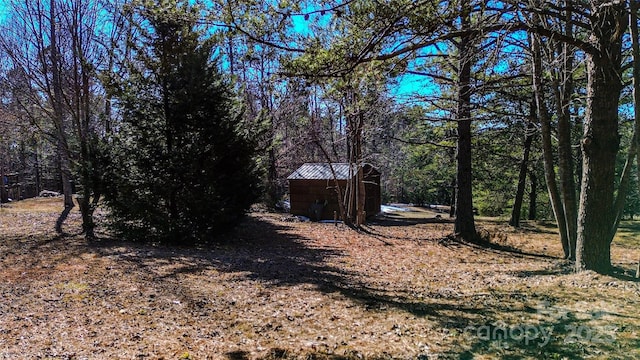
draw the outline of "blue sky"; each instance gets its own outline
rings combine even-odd
[[[417,94],[422,95],[426,95],[435,91],[436,89],[430,79],[421,76],[409,75],[404,75],[397,79],[398,81],[390,84],[388,88],[391,96],[395,97],[398,101],[402,102],[411,101],[411,98]],[[322,21],[325,19],[319,19],[320,15],[314,15],[314,18],[309,20],[305,19],[303,15],[297,15],[293,17],[294,29],[301,34],[310,35],[310,30],[309,25],[318,20]],[[0,23],[3,23],[8,13],[9,4],[7,0],[0,0]]]
[[[0,0],[0,23],[3,22],[7,14],[8,8],[8,6],[7,1],[4,0]]]
[[[414,101],[416,96],[429,96],[440,91],[430,78],[423,76],[408,74],[404,74],[395,79],[395,81],[391,81],[387,86],[389,93],[397,101],[402,103]],[[312,31],[309,25],[324,27],[329,26],[331,15],[321,15],[315,12],[308,20],[302,15],[295,15],[291,18],[294,30],[296,33],[307,36],[312,36]],[[313,12],[319,9],[312,6],[308,6],[301,13]]]
[[[394,97],[397,102],[403,103],[416,101],[416,97],[433,95],[439,91],[438,87],[433,83],[432,79],[425,76],[414,75],[410,74],[401,75],[397,80],[398,81],[388,85],[390,95]]]

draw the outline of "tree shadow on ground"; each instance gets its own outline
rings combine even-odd
[[[413,299],[410,294],[392,294],[386,289],[367,284],[366,277],[354,270],[332,265],[332,259],[346,256],[345,250],[327,245],[320,247],[309,239],[296,234],[285,224],[249,217],[237,230],[227,236],[226,241],[216,244],[194,248],[176,248],[125,243],[111,239],[103,239],[90,245],[91,250],[103,256],[115,256],[130,266],[150,272],[149,276],[154,283],[167,284],[171,291],[182,293],[184,303],[199,301],[197,297],[189,298],[190,290],[186,289],[176,280],[180,274],[196,274],[210,270],[232,274],[241,278],[258,281],[265,286],[277,287],[282,286],[311,285],[319,291],[329,294],[339,293],[366,311],[379,312],[396,309],[416,317],[429,319],[446,328],[463,328],[486,317],[493,317],[496,311],[508,311],[497,304],[493,309],[478,305],[461,305],[443,297],[424,300]],[[162,274],[153,273],[153,268],[160,266],[167,267],[171,263],[171,270]],[[231,357],[240,358],[241,353],[234,353]]]
[[[307,283],[315,285],[320,289],[329,289],[335,284],[341,284],[347,282],[351,274],[342,269],[328,265],[328,260],[342,255],[339,249],[330,247],[314,248],[307,246],[308,239],[287,233],[290,228],[250,217],[243,222],[237,230],[225,235],[216,243],[208,244],[192,247],[176,247],[140,245],[133,243],[125,244],[119,241],[107,239],[93,244],[93,248],[102,255],[118,255],[119,259],[126,261],[135,266],[151,266],[158,263],[173,263],[173,269],[160,277],[165,278],[174,277],[179,274],[193,273],[197,274],[205,270],[215,269],[217,271],[231,273],[239,273],[247,279],[257,279],[276,286]]]
[[[384,214],[376,216],[369,224],[386,227],[392,227],[411,226],[421,224],[451,224],[455,221],[446,214],[438,214],[433,217],[413,216],[409,213],[401,215],[391,213],[389,214]]]
[[[570,314],[558,318],[553,314],[542,321],[538,320],[540,309],[532,310],[526,307],[522,310],[514,310],[514,306],[521,307],[522,303],[532,301],[531,294],[477,294],[465,299],[455,295],[430,296],[419,300],[407,293],[389,293],[386,289],[367,284],[357,272],[330,265],[332,259],[345,256],[344,251],[336,247],[315,247],[309,239],[295,234],[288,226],[254,218],[250,218],[222,244],[198,248],[155,248],[143,247],[136,249],[136,244],[118,256],[134,266],[142,266],[159,261],[177,263],[175,270],[162,276],[162,281],[184,273],[195,273],[212,268],[224,272],[241,274],[243,278],[265,282],[274,286],[308,284],[315,286],[320,292],[333,293],[338,292],[358,305],[371,312],[384,312],[391,308],[403,311],[410,315],[435,322],[435,326],[457,334],[466,345],[456,346],[440,358],[470,359],[479,354],[498,354],[500,358],[515,359],[525,356],[534,357],[582,358],[580,354],[614,351],[614,344],[597,342],[602,338],[611,339],[611,335],[602,329],[590,327],[588,319]],[[528,254],[508,248],[498,247],[489,250],[501,252],[504,256],[541,257],[536,254]],[[542,275],[567,274],[567,269],[561,268],[520,274],[524,278]],[[114,253],[110,246],[122,247],[122,243],[105,243],[96,246],[96,250],[105,255]],[[226,354],[229,359],[244,359],[247,355],[244,351]],[[543,329],[551,329],[550,339],[543,338]],[[458,246],[476,246],[472,244],[458,244]]]
[[[542,221],[528,220],[530,221],[522,221],[517,229],[520,229],[528,232],[540,234],[550,234],[559,235],[558,231],[557,226],[554,222]]]
[[[452,233],[437,240],[442,246],[468,246],[491,251],[525,257],[530,257],[550,259],[557,259],[557,257],[544,254],[526,252],[516,247],[502,244],[492,241],[495,236],[489,230],[479,229],[477,242],[471,242],[465,241],[453,235]],[[379,215],[369,225],[385,227],[409,227],[421,224],[453,224],[454,219],[447,217],[429,217],[427,218],[408,212],[401,215],[392,213]],[[369,227],[365,228],[367,233],[377,238],[390,240],[392,238]],[[552,231],[542,230],[536,227],[525,225],[524,231],[538,233],[555,233]],[[394,237],[395,239],[404,240],[399,238]],[[416,240],[414,239],[405,239],[408,240]]]
[[[535,270],[521,270],[523,271],[512,272],[513,275],[524,279],[530,279],[534,277],[541,276],[558,276],[570,274],[574,272],[574,268],[568,260],[566,263],[561,263],[551,268]]]
[[[547,220],[521,220],[519,226],[515,227],[508,225],[508,221],[498,218],[483,218],[478,222],[485,223],[500,226],[509,226],[511,230],[518,231],[523,231],[528,233],[541,234],[551,234],[558,235],[557,226],[555,222]]]
[[[640,278],[636,278],[636,268],[624,268],[620,266],[615,266],[612,270],[608,275],[612,277],[622,281],[629,282],[640,283]]]
[[[178,280],[179,274],[196,274],[209,270],[234,274],[243,278],[260,281],[270,286],[279,286],[308,284],[325,293],[339,293],[368,311],[383,312],[390,308],[401,310],[409,315],[430,320],[438,327],[454,334],[460,339],[459,344],[439,358],[470,359],[479,354],[492,354],[502,358],[540,357],[545,358],[582,358],[580,354],[606,353],[615,351],[616,342],[611,343],[612,336],[607,329],[592,327],[584,314],[550,315],[540,321],[540,309],[522,308],[521,304],[533,302],[531,293],[515,294],[474,294],[467,297],[451,294],[418,299],[409,293],[390,293],[387,289],[368,284],[357,271],[333,265],[332,260],[346,255],[343,249],[326,245],[322,247],[315,245],[311,239],[297,234],[287,225],[250,216],[237,230],[229,234],[218,244],[187,248],[154,246],[123,242],[105,237],[88,245],[82,241],[59,238],[34,239],[30,249],[40,246],[42,251],[51,246],[65,247],[70,257],[89,252],[117,258],[128,266],[148,273],[148,277],[158,286],[168,286],[167,291],[180,292],[185,298],[185,302],[198,303],[198,297],[189,298],[190,289],[184,289]],[[564,268],[519,274],[523,279],[541,275],[565,274]],[[541,329],[546,326],[553,329],[553,337],[542,346]],[[242,351],[228,354],[229,359],[241,359],[247,354]],[[525,253],[505,251],[505,256],[529,256]],[[168,270],[159,274],[152,270],[159,265]],[[532,332],[528,339],[518,332],[522,329]],[[471,246],[475,245],[451,243],[455,246]],[[627,340],[624,347],[631,345]]]
[[[636,338],[619,338],[619,326],[630,318],[637,318],[595,308],[587,310],[573,310],[554,305],[546,300],[533,308],[527,308],[523,311],[516,311],[518,322],[506,322],[499,319],[465,329],[468,334],[473,335],[478,340],[465,351],[457,354],[451,354],[443,358],[472,359],[479,354],[489,354],[501,359],[541,358],[558,359],[584,359],[604,356],[609,359],[618,359],[635,358],[632,354],[620,349],[638,349],[640,340]]]
[[[115,256],[135,267],[150,268],[156,265],[174,264],[169,272],[154,276],[161,281],[175,277],[180,274],[197,274],[203,271],[214,269],[220,272],[240,274],[242,278],[259,281],[272,286],[291,286],[305,284],[313,285],[318,291],[329,293],[337,292],[358,303],[368,310],[379,310],[392,307],[402,310],[417,316],[438,316],[441,311],[461,310],[477,315],[484,309],[459,307],[448,303],[438,304],[434,302],[424,303],[389,295],[385,289],[368,286],[361,273],[330,264],[332,259],[347,256],[341,248],[328,246],[322,247],[312,246],[310,240],[292,233],[288,226],[252,218],[248,218],[236,231],[228,235],[226,240],[221,243],[194,248],[186,248],[158,246],[154,247],[132,243],[127,243],[105,238],[90,245],[93,251],[97,252],[102,256]]]
[[[527,252],[513,246],[493,242],[491,235],[487,236],[483,236],[476,242],[469,242],[454,236],[450,236],[442,240],[444,242],[455,243],[461,246],[471,247],[480,250],[489,251],[501,254],[525,258],[559,259],[560,258],[546,254]]]

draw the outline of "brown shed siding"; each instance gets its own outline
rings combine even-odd
[[[380,177],[379,173],[365,179],[365,192],[366,196],[365,205],[365,210],[368,217],[377,215],[381,210],[381,198]]]
[[[305,164],[293,174],[289,178],[289,184],[290,202],[291,208],[290,212],[294,215],[311,216],[310,209],[313,204],[317,202],[325,204],[321,215],[321,219],[326,220],[332,220],[334,217],[334,212],[339,216],[340,214],[335,185],[335,180],[331,178],[319,179],[310,179],[302,178],[304,174],[309,174],[309,169],[314,170],[320,169],[324,166],[328,168],[328,164]],[[381,204],[380,177],[380,173],[367,163],[364,167],[366,200],[365,209],[367,216],[373,216],[379,213]],[[339,179],[338,182],[343,194],[347,184],[347,179]],[[333,164],[334,167],[338,168],[346,164]],[[312,174],[318,174],[318,171],[313,171]]]
[[[306,180],[299,179],[297,180],[291,180],[289,185],[290,195],[291,213],[295,215],[310,216],[309,208],[317,201],[321,203],[326,203],[322,215],[322,219],[333,219],[333,212],[336,211],[339,215],[339,207],[337,201],[337,195],[334,180],[314,180],[316,179]],[[338,180],[342,190],[346,185],[346,180]]]

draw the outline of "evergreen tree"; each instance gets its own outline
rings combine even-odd
[[[144,8],[139,12],[145,21],[141,27],[142,38],[135,58],[130,65],[130,73],[120,92],[123,111],[123,122],[111,153],[111,185],[106,198],[112,214],[114,227],[120,234],[137,240],[141,239],[179,244],[185,244],[211,239],[216,233],[235,225],[259,195],[258,176],[253,158],[255,149],[240,125],[239,117],[232,112],[233,104],[228,85],[224,83],[212,59],[213,43],[201,40],[201,36],[196,30],[197,11],[185,1]]]

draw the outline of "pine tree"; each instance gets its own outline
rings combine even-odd
[[[145,7],[141,12],[151,30],[141,41],[137,57],[130,65],[130,75],[121,88],[121,100],[123,107],[123,122],[111,153],[111,183],[106,199],[111,211],[114,228],[125,237],[178,244],[186,244],[211,239],[219,232],[235,225],[259,195],[259,179],[254,160],[254,147],[240,125],[239,116],[233,113],[233,102],[229,87],[225,84],[212,59],[213,43],[202,40],[195,28],[197,12],[185,2],[167,6]]]

